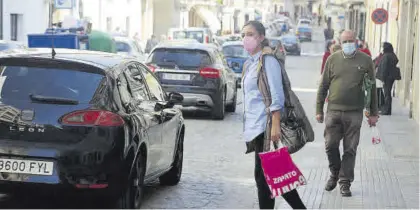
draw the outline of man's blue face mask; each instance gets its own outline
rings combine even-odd
[[[353,42],[345,42],[347,43],[343,43],[342,46],[343,53],[346,55],[352,55],[356,50],[356,44]]]

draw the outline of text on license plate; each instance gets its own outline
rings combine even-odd
[[[168,80],[184,80],[189,81],[190,79],[190,75],[188,74],[174,74],[164,73],[163,75],[163,79]]]
[[[8,159],[4,159],[0,158],[0,172],[13,173],[23,174],[44,175],[52,175],[53,173],[53,167],[54,163],[52,162],[40,161],[24,160]]]

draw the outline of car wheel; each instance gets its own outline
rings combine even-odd
[[[215,100],[215,103],[212,112],[212,117],[217,120],[223,120],[225,115],[225,102],[226,96],[225,92],[223,92],[219,94],[219,98]]]
[[[184,134],[181,134],[178,141],[178,144],[173,164],[171,169],[159,178],[160,184],[163,185],[171,186],[176,185],[180,182],[182,173],[183,163],[183,146]]]
[[[145,166],[145,162],[140,155],[135,164],[135,172],[133,172],[132,176],[129,180],[128,185],[120,197],[118,198],[117,203],[117,208],[120,209],[139,209],[141,206],[143,200],[144,190],[144,186]]]
[[[236,111],[237,97],[237,88],[235,88],[235,91],[232,103],[226,106],[226,111],[229,112],[234,112]]]

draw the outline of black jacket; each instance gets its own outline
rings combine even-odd
[[[376,78],[382,81],[391,80],[395,80],[397,76],[397,65],[399,61],[395,53],[391,52],[389,53],[384,53],[381,59],[378,67],[378,71],[376,75]]]

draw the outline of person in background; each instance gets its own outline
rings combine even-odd
[[[325,148],[328,158],[330,173],[330,177],[325,186],[325,191],[332,191],[337,185],[337,181],[340,185],[340,192],[343,197],[347,197],[352,196],[350,187],[354,179],[354,172],[356,161],[356,154],[360,138],[360,131],[364,115],[363,111],[365,107],[365,94],[363,90],[363,86],[366,72],[371,81],[375,81],[374,65],[372,59],[367,55],[357,50],[355,42],[355,34],[351,31],[344,31],[340,37],[342,50],[335,53],[330,56],[325,65],[325,69],[322,75],[322,79],[319,86],[316,103],[316,120],[320,123],[324,123],[324,109],[325,99],[327,95],[329,100],[325,120],[325,129],[324,133],[325,141]],[[378,113],[376,89],[376,85],[372,84],[370,88],[371,92],[371,103],[369,109],[368,122],[370,126],[376,126],[378,119]],[[340,142],[343,138],[343,154],[340,158]]]
[[[261,57],[263,48],[269,46],[269,42],[265,37],[266,33],[264,25],[257,21],[250,21],[244,25],[242,33],[244,49],[248,52],[250,56],[246,61],[244,65],[244,75],[242,81],[242,86],[244,93],[244,99],[243,134],[247,148],[246,153],[255,152],[255,159],[254,174],[257,187],[258,200],[260,209],[274,209],[275,205],[275,199],[271,197],[271,190],[267,184],[258,153],[266,151],[266,142],[265,134],[267,131],[269,140],[276,142],[280,141],[281,135],[280,120],[281,122],[281,110],[283,110],[285,101],[282,80],[282,68],[279,62],[272,56],[268,56],[264,57],[264,68],[271,97],[271,104],[269,107],[271,118],[271,126],[267,125],[267,118],[266,107],[264,101],[264,93],[260,92],[257,84],[259,72],[257,68]],[[282,196],[293,209],[306,209],[296,189],[291,191],[282,195]]]
[[[394,82],[397,78],[396,77],[397,69],[397,65],[399,61],[394,51],[392,44],[388,42],[383,42],[383,54],[379,62],[378,70],[376,76],[380,80],[383,82],[384,99],[384,104],[382,107],[380,114],[385,115],[391,115],[392,109],[392,97],[391,93]]]
[[[370,56],[371,56],[371,53],[368,47],[368,44],[364,41],[359,41],[359,49],[360,51],[365,53]]]
[[[324,30],[324,37],[326,41],[334,39],[334,31],[331,27],[331,23],[330,18],[327,24],[327,28],[325,29]]]
[[[283,23],[282,26],[282,35],[287,34],[287,27],[286,23]]]
[[[330,49],[333,44],[334,46],[335,42],[332,40],[328,40],[326,44],[326,46],[324,54],[322,59],[321,74],[323,73],[325,64],[328,58],[332,53],[331,54],[331,49]]]
[[[147,41],[145,51],[146,53],[150,53],[150,52],[158,43],[158,41],[155,35],[153,34],[152,34],[150,39],[148,40]]]

